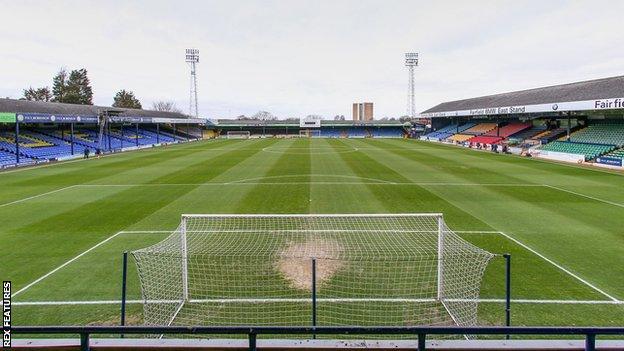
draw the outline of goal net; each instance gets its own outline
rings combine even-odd
[[[249,139],[250,137],[250,131],[227,131],[226,137],[228,138],[226,139]]]
[[[313,130],[307,129],[305,130],[300,130],[299,132],[299,136],[302,137],[306,137],[310,138],[314,137],[317,138],[321,136],[321,131],[319,130]]]
[[[345,215],[183,215],[180,226],[168,237],[155,245],[133,252],[138,268],[144,304],[145,323],[149,325],[183,325],[228,326],[244,325],[299,326],[312,325],[313,315],[318,326],[399,326],[403,325],[464,326],[476,325],[480,285],[485,268],[494,255],[465,241],[446,226],[441,214],[349,214]]]

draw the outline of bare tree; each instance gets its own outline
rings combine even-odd
[[[178,108],[174,102],[170,101],[157,101],[152,104],[152,109],[156,111],[170,112],[177,113],[182,113],[182,110]]]

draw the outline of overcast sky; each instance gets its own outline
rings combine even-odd
[[[172,100],[187,113],[188,107],[189,70],[184,61],[184,48],[195,47],[201,50],[201,61],[198,67],[200,115],[211,118],[227,118],[267,110],[280,117],[320,114],[329,118],[341,113],[350,118],[352,101],[372,101],[375,105],[375,118],[406,114],[407,71],[404,65],[404,52],[419,51],[422,60],[416,74],[417,111],[421,111],[444,101],[528,88],[624,74],[624,1],[475,1],[339,1],[113,1],[54,1],[0,0],[0,96],[20,98],[25,87],[51,86],[51,78],[60,67],[87,69],[93,85],[95,104],[110,105],[116,91],[123,88],[134,92],[146,108],[155,100]]]

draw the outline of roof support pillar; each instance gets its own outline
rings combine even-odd
[[[16,165],[19,165],[20,160],[19,139],[19,121],[20,120],[16,119],[15,124],[15,138],[16,158]]]
[[[74,123],[70,123],[70,138],[71,154],[73,157],[74,153]]]
[[[570,141],[570,130],[571,116],[571,112],[568,111],[567,114],[567,134],[566,141]]]

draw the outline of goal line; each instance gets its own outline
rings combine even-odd
[[[577,300],[555,299],[512,299],[510,302],[518,304],[550,304],[573,305],[624,305],[624,301],[600,300]],[[73,301],[29,301],[13,302],[12,304],[16,306],[59,306],[82,305],[112,305],[121,304],[121,300],[77,300]],[[272,299],[193,299],[188,302],[193,303],[255,303],[259,304],[266,303],[310,303],[311,299]],[[435,302],[435,299],[415,299],[393,298],[317,298],[316,302],[351,302],[355,303],[364,302]],[[490,303],[505,303],[506,299],[494,298],[482,298],[478,299],[447,299],[448,302],[467,302]],[[156,304],[167,304],[180,302],[177,300],[150,300],[132,299],[125,302],[128,304],[143,304],[147,303]]]

